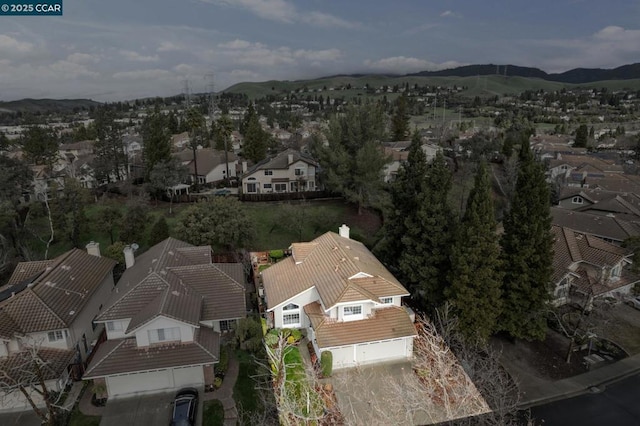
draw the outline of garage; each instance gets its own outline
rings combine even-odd
[[[128,395],[167,391],[187,386],[198,386],[204,383],[202,367],[200,366],[189,367],[127,374],[126,375],[108,376],[106,378],[108,393],[110,397],[119,397]]]
[[[392,340],[337,347],[324,349],[332,352],[334,364],[334,368],[338,369],[358,365],[363,365],[376,362],[404,359],[410,358],[413,350],[412,344],[413,338],[401,338]]]

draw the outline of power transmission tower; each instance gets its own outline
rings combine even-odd
[[[187,79],[185,79],[184,84],[184,88],[185,98],[187,106],[187,111],[190,107],[190,97],[189,80]]]

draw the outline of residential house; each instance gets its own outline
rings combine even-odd
[[[0,409],[29,409],[30,405],[22,392],[10,385],[11,379],[28,376],[33,352],[47,365],[43,368],[45,384],[50,391],[61,392],[72,378],[79,379],[101,333],[104,329],[92,321],[99,314],[114,287],[112,270],[117,262],[100,256],[99,245],[91,242],[85,251],[73,249],[51,260],[22,262],[17,265],[7,284],[0,289],[0,370],[3,375],[0,379],[3,389],[14,389],[0,397]],[[44,404],[40,394],[33,388],[39,388],[39,383],[27,383],[26,390],[38,406]]]
[[[310,242],[295,243],[290,246],[291,255],[261,272],[266,303],[267,321],[271,327],[307,329],[307,335],[318,355],[325,351],[332,351],[334,368],[341,368],[392,360],[409,359],[412,355],[414,337],[416,333],[409,310],[402,306],[402,298],[410,294],[362,243],[349,238],[349,228],[343,224],[339,234],[328,232]]]
[[[553,226],[552,231],[554,238],[554,253],[552,282],[553,300],[554,305],[560,305],[570,302],[576,302],[583,306],[590,308],[594,298],[609,296],[620,296],[628,294],[633,286],[640,281],[640,277],[631,272],[629,267],[633,253],[626,249],[607,242],[588,234],[578,232],[565,227]]]
[[[561,227],[568,227],[582,233],[586,233],[614,244],[619,245],[626,239],[633,236],[640,236],[640,223],[626,221],[616,217],[599,215],[566,209],[554,207],[550,209],[552,220],[552,224]]]
[[[236,177],[236,170],[238,162],[236,154],[232,152],[225,153],[224,151],[220,151],[208,148],[196,149],[196,157],[194,161],[193,150],[186,150],[173,154],[188,168],[192,183],[198,180],[198,184],[212,184],[228,178]],[[196,167],[197,169],[197,178],[196,175]],[[229,174],[227,177],[227,169]]]
[[[238,263],[212,263],[210,246],[197,247],[169,237],[136,258],[131,247],[125,248],[126,270],[119,281],[111,299],[95,321],[106,324],[107,340],[99,347],[83,378],[103,385],[108,398],[170,390],[186,386],[211,386],[214,380],[214,365],[219,362],[220,335],[229,330],[238,319],[246,316],[245,282],[243,266]]]
[[[383,179],[385,183],[388,183],[394,181],[401,166],[408,161],[409,151],[398,151],[388,147],[384,147],[384,155],[391,160],[384,166],[383,173]]]
[[[595,189],[570,187],[566,187],[561,189],[559,196],[558,207],[563,208],[570,209],[592,214],[612,216],[628,221],[636,222],[640,222],[640,197],[634,193],[610,191],[597,188]]]
[[[174,151],[179,151],[185,149],[185,147],[189,144],[190,140],[188,132],[183,132],[181,133],[172,135],[171,140],[171,145]]]
[[[316,178],[318,167],[318,163],[309,156],[293,149],[288,149],[274,157],[266,159],[258,163],[246,172],[242,178],[242,189],[244,194],[269,193],[274,192],[279,193],[308,191],[314,191],[318,189]]]
[[[78,157],[93,154],[95,142],[90,140],[61,144],[58,150],[60,157],[67,162],[71,162],[78,158]]]

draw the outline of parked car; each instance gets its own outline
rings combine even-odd
[[[177,392],[173,404],[174,405],[172,417],[170,425],[173,426],[194,426],[195,424],[196,415],[198,404],[198,391],[194,388],[184,388]]]
[[[640,296],[635,296],[637,297],[632,298],[627,301],[628,304],[633,307],[640,310]]]
[[[222,188],[214,191],[214,195],[217,196],[228,196],[230,193],[231,195],[231,190],[226,188]]]

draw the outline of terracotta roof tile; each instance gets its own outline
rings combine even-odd
[[[34,383],[38,383],[38,379],[34,376],[31,364],[33,361],[32,355],[25,351],[14,353],[6,357],[0,357],[0,371],[10,376],[13,381],[24,383],[29,382]],[[73,359],[75,355],[74,351],[41,347],[37,351],[38,356],[42,362],[44,367],[42,368],[44,380],[52,380],[60,378]]]
[[[324,348],[350,345],[367,342],[393,339],[417,335],[415,328],[404,308],[395,306],[375,309],[370,317],[362,320],[343,322],[338,322],[323,315],[321,306],[317,301],[304,306],[304,310],[312,322],[317,343],[320,348]]]
[[[157,345],[139,348],[137,347],[135,338],[130,338],[106,341],[99,348],[87,369],[84,376],[85,379],[107,376],[113,374],[140,372],[158,369],[186,366],[213,364],[218,362],[220,345],[219,334],[210,329],[202,328],[196,330],[194,342]]]
[[[27,279],[34,278],[34,279],[45,270],[47,266],[51,265],[54,260],[46,260],[44,261],[38,261],[22,262],[18,263],[11,276],[8,282],[7,281],[7,286],[16,284],[21,282]],[[4,287],[1,287],[0,290],[4,290]]]

